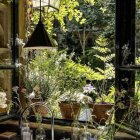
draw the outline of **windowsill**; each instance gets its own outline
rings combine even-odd
[[[70,137],[71,132],[72,128],[71,126],[65,126],[57,124],[56,123],[54,127],[55,133],[55,137],[58,139],[60,139],[64,137],[68,137],[66,138]],[[16,120],[6,120],[8,121],[4,121],[0,123],[0,126],[3,127],[4,125],[9,126],[6,128],[12,129],[9,131],[13,130],[15,132],[19,132],[19,128],[18,130],[19,126],[18,123],[20,123]],[[136,138],[129,134],[122,132],[117,132],[115,136],[115,140],[135,140]],[[48,131],[50,131],[46,133],[49,135],[50,135],[51,124],[42,123],[43,128]],[[30,122],[30,128],[34,130],[38,127],[38,123],[34,122]],[[89,132],[90,132],[94,135],[100,132],[98,131],[100,130],[95,129],[91,129],[90,127]],[[14,129],[15,128],[17,129]]]
[[[0,64],[0,69],[15,69],[16,68],[15,65],[8,65],[4,64],[6,65]]]
[[[0,122],[2,122],[13,118],[17,115],[13,114],[8,114],[10,115],[3,113],[1,114],[0,115]]]

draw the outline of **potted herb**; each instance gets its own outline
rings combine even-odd
[[[83,95],[83,86],[87,85],[86,84],[87,78],[90,77],[88,73],[90,73],[90,75],[94,75],[95,74],[89,67],[81,65],[81,64],[73,62],[74,61],[70,61],[66,63],[65,69],[66,75],[64,76],[68,77],[65,79],[67,79],[64,86],[63,85],[63,90],[60,92],[64,93],[60,95],[59,105],[61,112],[63,118],[66,119],[73,119],[71,120],[78,118],[79,114],[80,114],[81,106],[86,101],[88,100],[88,95],[87,97],[84,93]]]
[[[108,111],[111,110],[114,105],[114,98],[115,88],[113,87],[111,87],[110,93],[106,94],[102,94],[101,96],[97,97],[96,101],[93,105],[92,110],[93,108],[92,113],[92,117],[94,121],[99,123],[103,124],[107,121],[109,116],[108,115]]]
[[[69,91],[67,93],[61,96],[60,95],[60,100],[59,105],[61,113],[63,119],[73,120],[77,118],[78,118],[78,117],[80,113],[81,108],[81,104],[80,99],[82,95],[80,94],[82,93],[73,93]]]

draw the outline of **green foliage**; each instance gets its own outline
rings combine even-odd
[[[95,53],[97,52],[90,47],[97,45],[96,44],[100,43],[104,46],[106,46],[111,49],[114,47],[114,28],[115,18],[114,13],[115,13],[114,9],[115,9],[114,5],[109,5],[109,1],[102,1],[104,0],[97,1],[95,0],[94,5],[92,5],[89,3],[85,3],[84,0],[80,0],[82,1],[79,1],[79,9],[82,13],[83,17],[85,20],[85,21],[82,25],[74,19],[70,21],[69,20],[65,20],[67,21],[67,31],[68,31],[66,35],[67,35],[69,39],[67,40],[65,45],[68,46],[69,50],[77,52],[76,53],[78,58],[79,56],[81,60],[81,63],[86,64],[90,64],[90,65],[93,69],[98,63],[96,58],[93,59],[93,54],[97,54]],[[104,43],[109,43],[107,44],[103,44],[103,40],[101,43],[102,38],[99,38],[99,36],[104,36],[107,41],[104,41]],[[102,9],[107,9],[106,12],[103,13],[100,9],[102,6]]]
[[[114,58],[115,54],[114,55],[108,47],[107,49],[108,41],[104,36],[99,36],[99,37],[96,42],[97,43],[95,47],[91,48],[95,51],[95,55],[94,56],[98,61],[101,65],[101,66],[94,67],[95,71],[99,73],[98,77],[100,78],[97,80],[95,85],[98,92],[100,96],[99,97],[98,101],[101,100],[102,100],[102,102],[110,101],[112,102],[114,98],[112,95],[115,91],[114,90],[114,86],[113,88],[114,83],[113,79],[115,78],[115,72],[114,67],[112,63],[112,59]]]
[[[99,62],[100,63],[104,65],[101,67],[95,67],[95,69],[99,71],[101,75],[104,75],[104,79],[110,79],[114,78],[115,74],[114,71],[114,67],[111,61],[112,61],[112,60],[115,56],[115,54],[111,52],[111,51],[108,47],[107,49],[108,42],[106,38],[102,36],[99,36],[99,40],[98,38],[96,42],[97,44],[97,46],[94,46],[93,49],[95,52],[94,58],[95,56],[96,60],[97,58]]]
[[[136,64],[140,65],[140,57],[137,57],[136,60]]]
[[[67,56],[66,53],[62,52],[50,51],[45,51],[39,55],[36,55],[35,59],[31,61],[28,65],[28,69],[25,81],[26,86],[30,91],[30,93],[35,85],[39,85],[42,97],[46,100],[50,99],[51,97],[51,100],[58,100],[62,94],[69,94],[69,98],[74,96],[77,93],[82,92],[83,86],[85,86],[87,80],[93,80],[98,79],[98,73],[97,73],[90,68],[90,67],[76,63],[70,58],[73,56]]]
[[[99,36],[96,40],[96,44],[103,47],[107,46],[108,44],[107,38],[106,38],[103,36]],[[104,53],[108,52],[109,50],[110,49],[104,48]],[[103,48],[101,49],[100,47],[100,50],[98,46],[98,50],[102,52],[101,50],[103,50]]]
[[[91,38],[95,38],[95,41],[98,34],[102,34],[106,36],[110,39],[110,43],[112,42],[112,38],[114,34],[114,20],[113,16],[115,12],[111,12],[115,9],[113,5],[109,5],[109,0],[104,1],[102,0],[99,1],[95,0],[79,0],[81,1],[75,0],[61,0],[61,3],[59,11],[49,12],[47,13],[43,12],[42,18],[46,26],[46,28],[52,38],[57,35],[57,31],[63,33],[60,35],[64,37],[62,37],[66,42],[66,37],[67,33],[72,32],[73,36],[75,33],[75,31],[79,32],[78,28],[79,29],[83,29],[86,27],[90,33]],[[72,44],[71,42],[69,46],[68,43],[64,44],[61,39],[60,43],[56,38],[58,45],[63,48],[63,47],[70,46],[70,49],[74,49],[78,48],[78,43],[80,46],[80,42],[83,37],[77,39],[75,35],[75,37],[72,41],[77,42],[77,45],[70,45]],[[33,16],[32,21],[36,21],[33,23],[37,23],[38,19],[37,9],[34,13],[35,16]],[[57,18],[58,23],[56,28],[59,28],[52,31],[53,27],[53,23]],[[87,38],[85,41],[85,45],[86,46],[81,49],[85,49],[88,47],[87,42]],[[104,13],[102,9],[107,9]],[[94,28],[98,30],[98,32],[94,31]],[[85,56],[83,61],[85,62]],[[87,52],[86,56],[86,58],[88,54]],[[80,40],[79,41],[79,42],[76,41]],[[111,27],[109,26],[112,25]]]
[[[138,71],[140,70],[136,71],[135,76],[135,99],[139,105],[140,103],[140,71]],[[136,64],[139,65],[140,65],[140,57],[137,57],[136,60]]]
[[[101,102],[114,103],[114,97],[115,89],[113,85],[112,87],[110,87],[108,94],[102,94],[98,99],[97,97],[96,102]]]
[[[63,30],[64,31],[62,35],[63,37],[64,32],[71,32],[74,28],[74,30],[86,28],[91,29],[90,32],[92,32],[91,36],[95,35],[94,36],[95,39],[94,46],[96,46],[86,51],[86,59],[84,56],[84,60],[83,63],[89,64],[94,70],[94,72],[91,68],[84,65],[80,66],[80,64],[76,64],[75,65],[73,61],[69,61],[66,65],[73,73],[66,69],[64,70],[71,76],[66,76],[69,77],[75,78],[83,77],[92,81],[98,80],[98,83],[104,80],[103,84],[104,83],[108,84],[105,82],[105,78],[107,80],[111,79],[114,75],[114,68],[111,62],[114,56],[115,55],[111,53],[111,50],[107,47],[111,44],[110,36],[112,39],[113,29],[110,30],[110,23],[114,28],[113,24],[112,17],[110,19],[110,15],[113,15],[112,10],[113,12],[113,7],[109,5],[105,5],[110,1],[106,1],[106,2],[102,0],[98,1],[94,0],[83,0],[79,1],[75,0],[62,0],[61,3],[60,9],[59,11],[51,12],[47,13],[47,14],[43,13],[43,19],[48,31],[51,35],[55,35],[55,31],[54,34],[51,29],[52,29],[53,25],[52,23],[56,18],[60,24],[59,28],[60,28],[59,32]],[[93,27],[97,28],[99,30],[96,34],[92,29]],[[37,21],[37,15],[38,17],[37,13],[36,16],[33,20]],[[76,34],[73,40],[73,41],[77,41],[76,36]],[[66,42],[71,45],[71,41]],[[78,77],[79,72],[80,73],[82,74]],[[64,44],[63,42],[59,42],[59,43]],[[86,73],[82,72],[86,70]],[[80,52],[78,49],[78,53]],[[94,58],[93,60],[93,56],[94,54]],[[73,34],[75,33],[74,31]],[[103,37],[106,36],[108,37]],[[79,44],[81,43],[76,43]],[[106,55],[105,57],[103,56]],[[87,58],[87,63],[86,61]],[[65,80],[66,81],[67,77]]]

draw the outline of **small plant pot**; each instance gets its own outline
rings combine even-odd
[[[94,121],[100,124],[105,124],[106,120],[108,120],[109,117],[107,113],[110,109],[111,110],[114,105],[113,104],[105,103],[97,103],[93,104],[89,104],[89,107],[91,110],[92,117],[93,121]]]
[[[31,108],[31,113],[30,111],[31,115],[36,115],[33,113],[39,113],[42,117],[46,117],[46,116],[48,112],[47,108],[43,106],[39,105],[34,105],[36,106]],[[31,103],[42,102],[42,99],[38,98],[34,98],[30,100],[33,102]]]
[[[81,107],[79,103],[74,103],[60,102],[59,105],[61,113],[63,119],[73,120],[77,117],[78,118],[80,113]]]

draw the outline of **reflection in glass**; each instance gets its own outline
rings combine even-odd
[[[72,132],[71,139],[74,140],[79,140],[80,130],[80,124],[78,120],[74,120],[71,126],[72,128]]]

